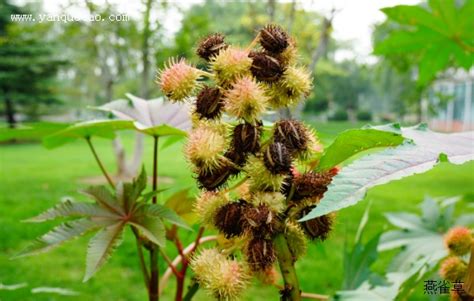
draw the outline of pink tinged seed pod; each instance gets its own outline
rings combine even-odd
[[[228,114],[238,118],[242,119],[251,124],[256,124],[262,113],[266,110],[267,98],[261,85],[257,83],[254,79],[248,76],[244,76],[236,81],[233,85],[231,89],[226,92],[225,97],[225,109]]]
[[[473,239],[470,229],[465,227],[459,226],[450,229],[444,238],[445,244],[451,253],[455,255],[461,256],[469,252],[473,243]]]
[[[177,60],[172,58],[166,65],[164,69],[159,72],[157,82],[159,85],[162,92],[172,101],[183,101],[185,98],[190,97],[199,86],[198,80],[202,74],[200,70],[187,63],[184,59]]]

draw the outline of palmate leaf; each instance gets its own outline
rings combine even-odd
[[[97,217],[112,218],[115,216],[108,211],[100,207],[95,204],[89,203],[84,203],[74,202],[70,200],[65,200],[65,201],[46,211],[42,213],[35,217],[25,220],[27,222],[42,222],[53,219],[61,217]]]
[[[370,128],[347,130],[338,135],[334,141],[325,151],[318,166],[318,170],[323,171],[331,168],[337,165],[358,153],[373,148],[395,146],[401,144],[404,140],[402,136],[398,125],[389,125],[391,130],[381,130]]]
[[[453,217],[453,213],[456,202],[459,198],[446,199],[441,202],[427,196],[421,206],[422,212],[422,216],[406,213],[389,213],[385,214],[389,222],[400,229],[386,232],[382,235],[378,249],[382,251],[403,247],[403,250],[395,256],[390,266],[390,271],[406,271],[410,269],[415,262],[422,262],[429,268],[433,267],[443,258],[449,254],[444,244],[444,235],[456,222]]]
[[[469,132],[450,134],[443,134],[430,131],[423,126],[414,127],[401,129],[403,137],[413,140],[394,148],[390,148],[376,153],[367,155],[343,168],[334,178],[323,198],[317,207],[304,217],[300,221],[308,220],[355,204],[362,200],[369,188],[418,173],[424,172],[436,165],[440,158],[447,158],[451,163],[460,164],[474,159],[474,132]]]
[[[89,219],[80,219],[61,224],[45,234],[38,238],[17,255],[13,258],[16,258],[33,255],[49,251],[67,241],[71,240],[91,231],[96,230],[104,226],[113,223],[109,220],[93,221]]]
[[[93,137],[100,137],[110,139],[115,138],[115,132],[119,130],[133,129],[133,123],[125,120],[97,120],[95,121],[88,121],[75,124],[43,138],[43,145],[48,148],[54,148],[81,138]]]
[[[191,230],[193,229],[176,213],[176,212],[169,208],[168,207],[157,204],[148,204],[144,209],[144,214],[150,217],[161,218],[173,224],[186,229]]]
[[[132,121],[136,129],[148,135],[155,136],[175,136],[173,135],[183,136],[187,136],[187,131],[191,129],[191,121],[189,117],[189,113],[190,109],[188,103],[174,103],[165,101],[161,98],[146,100],[135,96],[131,94],[126,94],[129,100],[116,100],[99,107],[97,109],[110,112],[119,118],[124,120],[128,120]]]
[[[92,186],[80,192],[92,198],[96,201],[98,205],[112,213],[119,215],[124,215],[125,211],[123,207],[120,206],[120,203],[110,191],[104,186]]]
[[[122,239],[123,231],[125,224],[124,222],[118,222],[103,229],[94,236],[90,241],[88,246],[86,264],[86,272],[83,281],[85,282],[91,278],[107,261],[116,248],[122,243]]]
[[[146,216],[142,216],[138,221],[134,221],[130,222],[132,226],[136,228],[147,238],[152,242],[156,244],[161,247],[165,246],[166,240],[166,230],[164,225],[160,218]]]

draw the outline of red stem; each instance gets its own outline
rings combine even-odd
[[[177,281],[176,296],[175,301],[182,301],[183,299],[184,285],[185,281],[185,277],[189,263],[189,261],[183,251],[183,247],[180,240],[179,241],[179,237],[176,237],[175,242],[176,245],[179,253],[182,257],[182,264],[179,276],[177,274]],[[202,236],[204,232],[204,227],[200,227],[199,231],[196,237],[194,246],[190,252],[189,251],[189,256],[193,256],[192,255],[198,246],[199,244],[200,239]]]

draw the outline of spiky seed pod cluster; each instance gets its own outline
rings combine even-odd
[[[460,257],[456,256],[452,256],[445,259],[441,264],[440,268],[439,273],[442,278],[451,282],[459,281],[463,281],[466,276],[467,272],[467,264]]]
[[[446,247],[449,249],[450,253],[454,255],[461,256],[466,254],[470,251],[471,247],[474,242],[470,229],[462,226],[451,228],[445,236],[444,239]]]
[[[305,160],[322,151],[314,132],[302,123],[295,120],[281,120],[265,132],[261,116],[270,108],[278,108],[293,105],[308,95],[311,88],[311,77],[297,62],[297,49],[295,43],[280,26],[268,25],[263,28],[250,46],[245,49],[226,44],[224,35],[212,34],[198,43],[196,53],[207,62],[209,72],[201,71],[181,60],[174,60],[160,73],[159,82],[163,92],[172,100],[177,101],[195,96],[195,106],[192,114],[193,128],[188,137],[184,150],[188,161],[193,167],[199,187],[203,190],[195,203],[195,211],[205,225],[215,227],[226,244],[235,244],[224,248],[228,252],[242,251],[243,255],[234,257],[245,259],[245,264],[230,259],[216,250],[206,250],[192,260],[192,267],[201,286],[208,289],[217,299],[234,300],[247,281],[248,275],[245,266],[254,274],[266,274],[271,271],[278,255],[273,238],[283,233],[289,244],[291,255],[295,260],[305,253],[308,238],[326,239],[333,222],[332,214],[299,224],[295,221],[312,210],[322,196],[334,173],[318,173],[311,171],[312,166]],[[236,188],[226,185],[229,180],[240,176],[244,180],[242,185]],[[204,85],[199,83],[200,76],[206,76],[210,80]],[[229,117],[234,119],[231,126],[228,122]],[[305,170],[300,172],[296,167]]]
[[[198,255],[192,258],[191,263],[191,267],[195,273],[200,286],[206,289],[218,300],[230,300],[228,301],[238,300],[241,294],[248,284],[250,279],[250,276],[245,266],[236,260],[229,259],[224,255],[220,253],[217,249],[207,249],[201,251]]]

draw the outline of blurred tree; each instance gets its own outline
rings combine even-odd
[[[6,119],[10,127],[15,127],[16,121],[16,113],[20,110],[34,119],[38,117],[41,106],[61,103],[54,88],[56,76],[60,67],[65,64],[65,61],[58,59],[55,50],[55,46],[29,31],[34,27],[19,23],[11,23],[10,13],[25,13],[26,11],[9,3],[5,0],[1,0],[0,20],[0,96],[3,100]]]
[[[359,98],[370,93],[372,89],[372,85],[369,77],[370,71],[369,67],[361,65],[354,61],[345,61],[340,63],[336,63],[325,61],[321,65],[318,71],[318,76],[313,99],[307,102],[305,110],[311,112],[321,112],[331,107],[338,107],[346,112],[350,120],[355,121],[356,113],[359,103]]]

